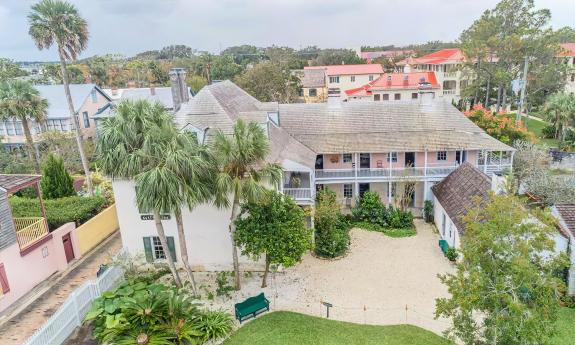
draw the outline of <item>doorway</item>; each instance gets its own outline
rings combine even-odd
[[[415,153],[413,152],[405,152],[405,167],[414,167],[415,165]]]
[[[316,156],[315,169],[318,170],[323,170],[323,155],[318,155]]]
[[[370,167],[370,154],[368,153],[360,153],[360,168],[365,169],[369,169]]]
[[[466,161],[467,157],[467,151],[456,151],[456,160],[457,164],[461,164]]]
[[[63,247],[64,245],[64,250],[67,262],[68,263],[74,259],[75,258],[74,254],[73,247],[70,235],[70,232],[62,237]]]
[[[359,186],[359,194],[360,198],[362,197],[364,193],[369,191],[370,190],[369,183],[360,183]]]

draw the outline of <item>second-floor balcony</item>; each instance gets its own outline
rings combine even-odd
[[[443,90],[443,95],[454,95],[456,94],[456,90],[455,89],[451,89],[449,90]]]
[[[314,187],[312,183],[311,174],[310,172],[296,171],[284,171],[283,185],[282,189],[284,194],[289,196],[293,198],[296,202],[301,203],[308,203],[313,202],[314,195],[313,194]]]
[[[23,218],[15,218],[13,219],[16,231],[17,239],[19,245],[21,250],[23,250],[30,246],[45,236],[49,234],[48,227],[45,218],[41,217],[27,217]]]

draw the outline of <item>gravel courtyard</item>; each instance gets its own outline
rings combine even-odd
[[[233,304],[243,299],[263,291],[271,302],[271,308],[275,310],[288,310],[326,317],[326,307],[322,305],[321,301],[331,302],[330,318],[351,322],[383,325],[409,323],[439,333],[449,326],[448,320],[434,320],[435,298],[447,296],[448,292],[437,277],[438,273],[452,272],[455,268],[443,256],[437,245],[438,235],[433,232],[431,227],[420,220],[416,220],[418,235],[406,238],[391,238],[379,233],[356,229],[351,232],[352,242],[351,249],[345,257],[338,260],[322,260],[308,254],[298,266],[271,275],[267,288],[262,290],[259,285],[261,281],[259,275],[244,277],[242,290],[230,299],[218,297],[211,303],[212,307],[226,309],[233,312]],[[213,285],[214,274],[202,274],[199,280],[205,285]]]

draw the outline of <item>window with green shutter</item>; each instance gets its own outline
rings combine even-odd
[[[166,256],[160,241],[160,238],[156,236],[150,237],[143,237],[145,256],[147,261],[151,262],[159,260],[165,260]],[[166,236],[169,251],[173,261],[177,261],[175,248],[175,244],[174,237],[170,236]]]

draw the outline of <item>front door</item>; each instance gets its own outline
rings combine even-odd
[[[360,197],[362,197],[364,193],[369,191],[369,183],[360,183],[359,186],[359,193]]]
[[[71,239],[70,234],[70,232],[62,237],[63,244],[66,258],[67,262],[68,263],[74,259],[75,258]]]
[[[467,157],[467,151],[456,151],[456,162],[459,164],[461,164],[466,161]]]
[[[405,152],[405,167],[414,167],[415,165],[415,153],[413,152]]]
[[[360,153],[360,168],[367,169],[371,168],[370,167],[370,154],[368,153]]]

